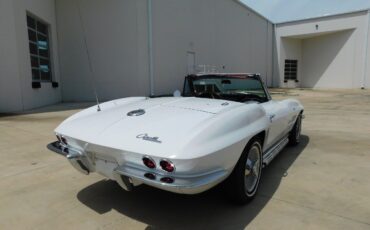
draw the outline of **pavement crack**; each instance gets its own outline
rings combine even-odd
[[[7,175],[0,177],[0,179],[5,179],[10,177],[17,176],[28,173],[39,170],[46,168],[51,167],[54,165],[61,164],[61,162],[55,162],[51,163],[47,165],[42,166],[33,168],[27,170],[12,174]]]

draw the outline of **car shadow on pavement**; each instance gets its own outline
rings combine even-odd
[[[77,196],[78,200],[93,210],[100,214],[107,213],[113,209],[130,218],[148,225],[147,229],[226,229],[244,229],[260,212],[270,200],[278,188],[283,178],[290,175],[287,174],[289,169],[309,143],[309,137],[302,134],[301,142],[298,146],[285,148],[282,153],[278,155],[270,165],[263,170],[263,174],[257,197],[249,204],[242,206],[231,203],[226,197],[221,186],[201,194],[197,195],[180,195],[160,190],[143,185],[136,188],[134,192],[127,192],[120,188],[116,182],[108,180],[103,180],[89,186],[80,191]]]

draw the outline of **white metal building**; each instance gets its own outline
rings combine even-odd
[[[370,84],[370,62],[369,51],[370,39],[369,35],[370,23],[370,0],[298,0],[243,0],[243,2],[266,17],[275,24],[275,61],[274,86],[279,87],[328,88],[368,88]]]
[[[172,93],[175,89],[181,89],[185,75],[194,71],[194,66],[202,64],[218,65],[221,71],[230,72],[260,72],[268,86],[273,87],[358,88],[369,86],[370,69],[368,65],[369,31],[369,0],[354,0],[335,10],[325,4],[320,8],[332,10],[329,14],[312,10],[307,10],[307,6],[318,4],[315,0],[308,1],[304,4],[298,4],[293,0],[278,0],[273,3],[266,0],[106,0],[0,0],[0,113],[26,110],[65,101],[94,101],[93,87],[95,87],[100,99],[107,100],[129,96]],[[283,6],[292,10],[295,14],[271,14]]]
[[[52,61],[52,68],[50,68],[53,75],[51,80],[59,82],[61,78],[59,64],[57,26],[55,14],[55,5],[54,1],[48,0],[0,0],[0,96],[0,112],[9,112],[25,110],[55,103],[60,102],[62,98],[60,87],[56,89],[52,87],[51,81],[42,83],[42,89],[34,89],[31,85],[33,81],[32,72],[30,51],[29,47],[30,45],[27,24],[26,14],[35,15],[48,25],[48,35],[51,41],[49,45],[51,53],[47,55]],[[34,81],[41,81],[39,77]],[[32,40],[35,40],[33,33]]]
[[[0,112],[7,112],[25,110],[64,101],[94,101],[93,85],[94,81],[100,100],[106,100],[129,96],[172,93],[175,89],[182,89],[183,81],[186,74],[193,71],[195,64],[210,64],[225,67],[221,71],[240,72],[259,72],[265,77],[266,82],[272,82],[272,54],[273,24],[236,0],[104,0],[0,0],[0,30],[1,36],[0,51]],[[87,50],[89,54],[93,72],[90,71]]]
[[[368,45],[370,41],[368,36],[369,24],[369,13],[366,11],[326,17],[294,22],[282,23],[276,25],[276,39],[279,70],[280,77],[275,78],[275,84],[284,87],[323,88],[364,88],[369,86],[369,73]],[[293,76],[294,82],[290,80],[289,71],[292,71],[292,60],[296,61],[294,65],[296,66],[297,75]]]

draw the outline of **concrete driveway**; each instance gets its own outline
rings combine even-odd
[[[47,150],[45,146],[54,139],[53,129],[64,119],[87,105],[65,104],[49,107],[24,114],[4,116],[0,117],[0,229],[239,229],[370,229],[370,91],[322,91],[300,90],[273,90],[275,99],[291,97],[300,99],[306,107],[302,141],[299,146],[286,148],[263,173],[262,183],[257,198],[250,204],[242,207],[231,204],[225,199],[221,189],[215,189],[201,195],[191,196],[178,195],[142,186],[133,193],[124,192],[118,185],[95,174],[84,176],[73,169],[65,159]]]

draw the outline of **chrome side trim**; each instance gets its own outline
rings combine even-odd
[[[263,165],[264,167],[268,165],[282,150],[288,143],[289,142],[288,135],[281,140],[274,146],[264,154],[263,159]]]

